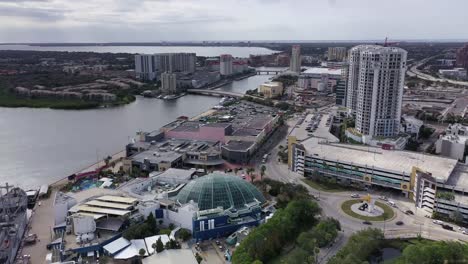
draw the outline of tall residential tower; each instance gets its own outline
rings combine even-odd
[[[224,76],[232,75],[233,73],[233,57],[229,54],[224,54],[220,55],[220,74]]]
[[[290,61],[290,71],[298,73],[300,73],[301,69],[301,59],[300,46],[298,45],[293,45],[292,48],[292,53]]]
[[[401,48],[391,47],[386,47],[375,45],[360,45],[351,49],[349,53],[349,75],[347,87],[347,95],[346,106],[356,115],[356,130],[364,136],[379,137],[391,137],[397,135],[400,129],[401,108],[406,67],[407,52]]]

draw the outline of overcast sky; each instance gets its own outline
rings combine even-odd
[[[391,39],[468,39],[468,0],[0,0],[0,42],[135,42],[201,40],[368,40],[383,39],[387,36]]]

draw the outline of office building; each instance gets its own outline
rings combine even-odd
[[[328,61],[335,61],[340,62],[345,60],[347,51],[345,47],[329,47],[328,50]]]
[[[364,137],[391,137],[397,135],[400,130],[400,123],[404,81],[406,68],[406,62],[407,52],[401,48],[372,45],[360,45],[351,49],[349,61],[349,72],[347,90],[347,98],[346,105],[356,117],[356,131]]]
[[[142,54],[144,55],[135,55],[135,69],[136,77],[141,80],[150,81],[154,81],[157,77],[157,68],[156,64],[155,57],[154,55],[148,55]]]
[[[442,76],[447,78],[463,80],[467,79],[467,70],[464,68],[454,68],[452,69],[440,69],[439,72]]]
[[[268,82],[261,84],[259,87],[259,93],[264,94],[262,95],[266,98],[273,98],[280,97],[283,93],[283,84],[280,82]]]
[[[290,62],[290,71],[298,73],[300,73],[301,69],[301,59],[300,46],[298,45],[293,45],[292,48],[292,52]]]
[[[184,72],[191,73],[195,72],[196,66],[196,53],[160,53],[155,55],[156,67],[159,72]]]
[[[345,186],[354,186],[362,188],[371,188],[375,186],[399,191],[406,197],[413,201],[415,205],[431,214],[435,212],[449,217],[452,212],[457,211],[461,212],[465,222],[468,222],[468,165],[458,163],[456,159],[407,151],[389,150],[367,146],[336,143],[327,143],[324,139],[312,137],[300,142],[294,135],[288,138],[289,161],[290,169],[306,177],[321,179],[333,180]]]
[[[313,89],[325,93],[333,92],[338,81],[342,79],[342,69],[337,69],[318,67],[314,67],[306,70],[300,74],[298,81],[298,86],[305,90]]]
[[[465,68],[468,72],[468,44],[464,44],[466,45],[462,48],[458,50],[457,55],[456,61],[458,66]]]
[[[220,74],[224,76],[232,75],[233,73],[233,57],[229,54],[224,54],[220,56]]]
[[[468,139],[468,127],[457,123],[448,126],[445,135],[441,135],[435,144],[436,149],[436,153],[445,156],[449,157],[463,161],[465,157],[465,153],[466,143]]]
[[[177,75],[174,73],[170,73],[166,72],[161,74],[161,84],[162,92],[168,94],[172,94],[177,92]]]

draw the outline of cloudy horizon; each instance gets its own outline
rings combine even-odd
[[[394,0],[390,1],[376,0],[227,0],[220,1],[212,0],[85,0],[78,1],[63,0],[0,0],[0,43],[24,42],[149,42],[172,41],[226,41],[249,40],[256,41],[267,40],[271,41],[364,40],[392,39],[421,40],[457,40],[466,39],[468,35],[468,20],[466,16],[468,1],[460,0],[441,1],[435,0]]]

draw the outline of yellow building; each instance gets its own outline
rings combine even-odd
[[[266,98],[275,98],[281,96],[283,93],[283,84],[280,82],[267,82],[265,83],[260,85],[259,89],[259,93],[264,95],[263,96]]]

